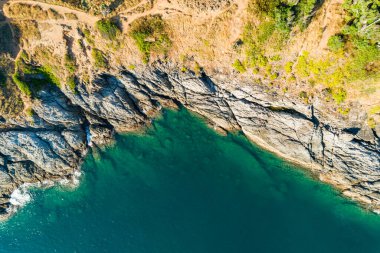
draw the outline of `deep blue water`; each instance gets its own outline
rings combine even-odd
[[[342,197],[330,187],[314,180],[302,170],[293,166],[249,143],[243,136],[236,134],[223,137],[210,130],[204,123],[184,110],[178,112],[166,111],[146,133],[118,136],[115,146],[88,156],[83,166],[84,173],[81,184],[76,190],[70,190],[58,187],[53,189],[32,191],[33,200],[8,221],[0,225],[0,252],[39,252],[109,252],[150,253],[234,253],[288,252],[295,253],[380,252],[380,217],[364,210]]]

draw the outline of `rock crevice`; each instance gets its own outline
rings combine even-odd
[[[150,123],[163,107],[171,106],[180,104],[206,118],[213,126],[226,130],[237,130],[242,131],[255,142],[284,157],[308,167],[322,180],[337,186],[347,196],[363,203],[375,210],[380,209],[380,158],[378,133],[359,135],[360,131],[347,131],[349,124],[345,129],[339,128],[340,124],[323,117],[322,109],[314,105],[306,105],[294,100],[267,93],[259,86],[233,79],[228,81],[221,76],[208,77],[204,74],[199,78],[190,73],[182,73],[164,66],[157,66],[132,73],[125,70],[115,73],[102,73],[95,75],[90,84],[79,83],[74,91],[67,89],[50,88],[49,92],[41,91],[33,104],[33,120],[18,119],[2,122],[0,132],[0,215],[6,216],[10,203],[10,195],[16,188],[25,183],[40,182],[44,180],[59,180],[73,177],[91,144],[100,146],[109,143],[114,132],[134,131]]]

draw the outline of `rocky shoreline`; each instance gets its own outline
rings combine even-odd
[[[375,211],[380,210],[380,133],[363,125],[360,116],[351,122],[337,120],[323,113],[323,109],[317,101],[312,105],[306,105],[294,99],[266,91],[264,87],[233,77],[218,75],[210,77],[203,73],[199,78],[192,72],[184,73],[164,64],[157,65],[134,71],[122,70],[95,74],[92,82],[88,84],[79,83],[74,91],[67,88],[60,89],[51,86],[39,92],[38,98],[33,100],[32,108],[34,113],[28,118],[5,119],[0,116],[0,218],[8,217],[11,206],[11,194],[20,186],[27,183],[41,183],[46,180],[57,181],[72,178],[79,169],[82,161],[91,145],[102,146],[112,141],[114,132],[135,131],[150,123],[162,108],[180,104],[206,118],[216,128],[227,130],[240,130],[256,143],[285,158],[310,168],[320,179],[337,187],[347,196],[363,204]]]

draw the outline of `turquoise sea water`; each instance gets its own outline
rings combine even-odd
[[[340,196],[330,187],[312,179],[301,170],[252,145],[241,135],[220,136],[206,127],[204,123],[184,110],[177,112],[168,111],[144,134],[133,134],[118,137],[117,145],[93,156],[89,155],[83,167],[84,173],[81,184],[75,191],[60,188],[32,191],[33,200],[8,221],[0,225],[0,252],[26,252],[109,252],[148,253],[206,253],[317,252],[321,253],[332,252],[380,252],[380,217],[365,211]]]

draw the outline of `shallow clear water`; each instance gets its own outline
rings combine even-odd
[[[190,253],[303,252],[380,252],[380,217],[365,211],[340,196],[333,189],[312,179],[301,170],[250,144],[244,137],[239,135],[219,136],[185,110],[177,112],[167,111],[146,134],[119,136],[116,146],[94,155],[89,155],[83,167],[85,173],[79,188],[70,191],[59,188],[33,191],[33,200],[7,222],[0,225],[0,252],[73,252]]]

